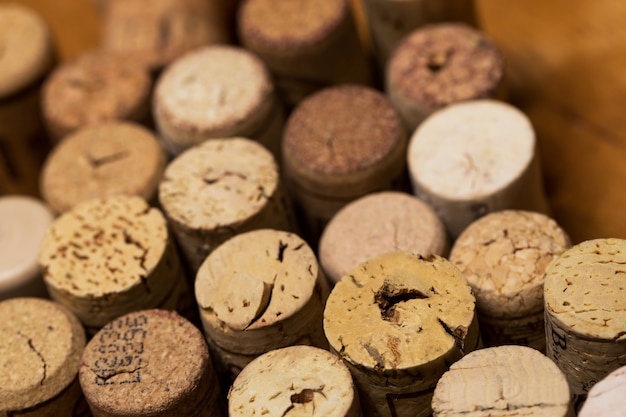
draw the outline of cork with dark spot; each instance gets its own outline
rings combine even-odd
[[[0,415],[7,416],[19,415],[34,416],[71,416],[82,396],[77,380],[80,358],[86,343],[85,331],[77,318],[67,309],[55,302],[38,298],[15,298],[0,302],[0,374]]]
[[[579,417],[619,417],[626,406],[626,366],[622,366],[608,375],[604,378],[596,383],[590,390],[587,398],[579,413]]]
[[[156,309],[133,312],[115,319],[102,328],[87,345],[81,359],[79,373],[79,381],[93,415],[97,417],[112,417],[169,416],[194,417],[198,416],[225,417],[225,407],[206,343],[200,331],[188,321],[174,312]]]
[[[481,32],[462,23],[442,23],[425,26],[412,32],[398,44],[390,57],[385,78],[386,90],[391,100],[401,113],[411,132],[422,120],[434,111],[450,104],[462,101],[495,97],[501,87],[504,69],[503,59],[497,47]]]

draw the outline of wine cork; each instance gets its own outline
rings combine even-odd
[[[82,127],[97,123],[121,120],[127,120],[146,123],[149,117],[152,82],[148,69],[137,64],[130,56],[102,51],[93,51],[82,55],[57,67],[47,79],[43,87],[42,106],[47,129],[51,137],[57,142]]]
[[[53,299],[59,302],[75,313],[91,333],[118,317],[131,311],[159,307],[170,308],[170,295],[175,292],[183,278],[176,250],[170,238],[165,217],[158,209],[149,207],[142,198],[134,196],[117,196],[87,200],[57,218],[48,231],[43,241],[39,261],[49,293]]]
[[[147,129],[134,123],[118,121],[97,124],[83,127],[58,144],[48,156],[42,169],[40,183],[42,197],[56,213],[64,213],[80,203],[93,198],[103,198],[120,194],[139,196],[149,201],[156,201],[158,185],[167,164],[167,154],[153,133]]]
[[[332,351],[337,353],[349,367],[361,396],[361,404],[364,416],[386,417],[427,416],[431,414],[431,397],[437,381],[452,363],[479,346],[480,340],[474,305],[475,301],[464,277],[459,270],[444,258],[434,255],[425,258],[408,252],[399,251],[385,254],[366,261],[341,279],[334,287],[327,301],[324,313],[324,330]]]
[[[264,145],[277,156],[284,117],[282,109],[274,93],[274,88],[269,75],[261,60],[246,50],[238,47],[214,45],[196,50],[178,59],[164,71],[157,83],[154,100],[154,115],[157,127],[166,146],[172,154],[177,154],[208,139],[240,136],[255,140]]]
[[[623,290],[626,286],[626,271],[623,266],[626,262],[626,240],[610,238],[585,241],[574,246],[566,251],[547,268],[545,275],[544,291],[547,346],[547,355],[559,366],[566,376],[578,407],[584,400],[591,387],[614,370],[626,365],[626,300],[623,296]]]
[[[0,194],[26,194],[37,197],[39,169],[50,147],[50,141],[46,134],[40,108],[40,91],[42,80],[48,75],[56,61],[55,46],[49,26],[35,11],[17,3],[3,2],[0,6]]]
[[[305,344],[327,349],[328,345],[323,333],[322,324],[324,304],[328,294],[326,279],[311,248],[298,236],[289,232],[267,229],[263,229],[240,234],[223,243],[209,255],[198,271],[195,284],[195,292],[205,333],[222,370],[233,380],[244,367],[256,357],[271,350],[297,344]]]
[[[15,298],[0,302],[0,375],[0,416],[68,416],[84,415],[77,412],[82,409],[82,394],[77,378],[80,358],[86,342],[85,332],[77,318],[69,311],[58,303],[38,298]]]
[[[47,292],[37,262],[40,248],[44,237],[54,218],[53,214],[49,207],[39,200],[32,197],[21,195],[8,195],[0,197],[0,300],[16,297],[47,297]]]
[[[211,139],[186,151],[169,163],[159,186],[159,200],[190,268],[194,275],[209,253],[219,245],[236,234],[262,228],[293,231],[297,228],[281,182],[277,164],[271,153],[258,143],[244,138]]]
[[[307,98],[296,108],[287,121],[282,144],[283,167],[288,187],[302,218],[303,234],[315,247],[324,227],[335,213],[348,203],[371,192],[390,189],[405,173],[406,132],[398,114],[389,101],[380,93],[370,88],[351,85],[342,85],[325,89]]]
[[[224,406],[216,376],[206,344],[200,331],[188,321],[174,312],[156,309],[133,312],[115,319],[102,328],[87,345],[81,359],[79,373],[79,381],[94,417],[186,416],[225,417]]]
[[[413,196],[404,193],[387,191],[369,194],[350,203],[336,213],[325,228],[321,237],[319,247],[319,258],[326,275],[333,284],[337,282],[345,275],[362,263],[376,256],[392,251],[403,250],[426,256],[433,255],[447,256],[448,243],[445,227],[432,208]]]
[[[385,80],[385,87],[390,99],[401,113],[410,131],[414,130],[424,119],[435,111],[451,104],[463,101],[496,97],[501,93],[503,73],[503,59],[497,48],[482,32],[460,23],[442,23],[423,27],[412,32],[399,43],[389,59]]]
[[[283,98],[289,105],[294,106],[307,96],[324,87],[335,84],[371,84],[372,74],[359,38],[349,0],[321,0],[313,2],[306,0],[275,1],[269,0],[247,0],[242,2],[238,12],[237,25],[240,40],[242,45],[260,57],[274,74],[277,86]]]
[[[472,223],[462,233],[454,243],[449,257],[450,261],[462,271],[469,283],[475,296],[478,315],[483,340],[486,346],[494,346],[508,344],[528,346],[544,352],[546,347],[544,322],[543,277],[546,269],[551,262],[571,246],[570,240],[566,232],[551,218],[543,214],[518,210],[505,210],[488,214]]]
[[[593,386],[590,390],[587,398],[579,413],[579,417],[619,417],[625,408],[626,404],[626,365],[612,372]]]
[[[564,375],[555,364],[538,351],[524,346],[501,346],[482,349],[470,353],[451,365],[438,382],[434,392],[432,403],[434,417],[505,417],[512,416],[547,417],[574,417],[573,411],[569,403],[569,388]]]
[[[515,209],[547,213],[548,205],[543,186],[539,161],[536,151],[536,139],[534,130],[528,118],[517,109],[505,103],[491,100],[476,100],[451,105],[432,114],[414,133],[410,140],[407,155],[409,172],[414,194],[432,206],[446,225],[449,234],[454,240],[471,222],[488,213],[508,209]]]
[[[325,350],[308,346],[299,345],[273,350],[258,357],[245,367],[235,380],[228,394],[229,417],[244,417],[266,414],[272,416],[303,415],[318,417],[361,417],[358,396],[350,372],[338,357]]]

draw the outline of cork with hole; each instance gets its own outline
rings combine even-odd
[[[626,365],[615,370],[599,381],[590,389],[588,396],[579,413],[579,417],[618,417],[623,411],[626,406]]]

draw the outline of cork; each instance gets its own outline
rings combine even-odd
[[[162,307],[183,278],[176,251],[169,234],[165,218],[159,209],[150,207],[142,198],[135,196],[115,196],[113,197],[92,199],[82,203],[56,219],[44,237],[39,258],[39,264],[51,297],[65,306],[76,314],[91,334],[114,319],[129,312],[144,309]]]
[[[338,354],[349,367],[361,396],[361,405],[365,417],[429,416],[431,412],[431,397],[437,381],[452,363],[479,346],[480,341],[473,296],[462,273],[444,258],[435,255],[423,257],[404,251],[399,251],[381,255],[364,262],[339,281],[330,293],[324,312],[324,330],[332,352]]]
[[[51,145],[45,131],[40,108],[40,89],[42,81],[50,72],[56,61],[56,53],[55,46],[49,26],[36,11],[17,3],[3,2],[0,6],[0,194],[26,194],[38,198],[38,183],[39,169]]]
[[[543,277],[549,264],[571,246],[568,234],[551,218],[543,214],[519,210],[504,210],[488,214],[470,224],[455,241],[449,257],[450,261],[461,270],[467,279],[475,296],[478,315],[483,340],[486,346],[511,345],[525,345],[544,352],[546,347],[544,322]]]
[[[241,44],[260,57],[274,75],[279,92],[288,105],[295,106],[307,96],[322,88],[336,84],[372,84],[372,72],[359,38],[349,0],[322,0],[313,2],[305,0],[278,1],[266,0],[244,0],[239,8],[237,18],[237,28]]]
[[[99,331],[87,345],[80,361],[79,381],[94,417],[180,416],[185,417],[198,416],[225,417],[224,406],[216,376],[206,344],[200,331],[188,321],[174,312],[158,309],[150,309],[129,313],[110,322]]]
[[[410,139],[407,155],[409,173],[414,194],[431,205],[442,219],[450,235],[454,240],[471,222],[488,213],[508,209],[517,209],[548,214],[549,210],[543,185],[541,169],[538,158],[535,132],[528,118],[521,111],[506,103],[493,100],[473,100],[451,105],[432,114],[416,130]]]
[[[24,195],[6,195],[0,197],[0,301],[15,297],[47,297],[47,292],[37,263],[40,247],[46,232],[53,222],[54,217],[50,208],[41,201],[32,197]]]
[[[623,411],[625,406],[626,390],[626,366],[622,366],[608,375],[593,386],[590,390],[587,398],[578,415],[581,417],[618,417]]]
[[[433,209],[412,195],[400,192],[387,191],[369,194],[350,203],[334,215],[322,233],[319,245],[319,258],[326,275],[333,284],[337,282],[345,275],[362,263],[376,256],[389,252],[400,250],[412,252],[423,256],[434,255],[446,256],[449,248],[445,227]]]
[[[410,131],[414,130],[426,117],[435,111],[451,104],[469,100],[498,97],[501,92],[504,66],[502,55],[493,43],[482,32],[461,23],[441,23],[426,26],[413,31],[405,38],[401,40],[390,56],[385,77],[385,88],[390,99],[401,113]]]
[[[77,377],[80,358],[86,342],[85,332],[77,318],[67,309],[55,302],[38,298],[20,297],[0,302],[0,378],[0,416],[24,415],[29,416],[62,416],[79,415],[75,412],[80,409],[82,395]]]
[[[626,261],[626,240],[610,238],[603,238],[581,242],[566,251],[547,268],[545,275],[544,293],[547,346],[547,354],[561,369],[566,375],[571,391],[575,398],[577,408],[584,400],[591,387],[610,373],[626,364],[626,301],[623,296],[623,290],[626,286],[625,272],[623,266]]]
[[[154,117],[160,134],[169,151],[175,155],[208,139],[240,136],[255,140],[264,145],[278,156],[278,151],[284,116],[274,91],[274,87],[267,69],[260,59],[245,49],[232,46],[214,45],[195,50],[178,59],[167,68],[157,82],[153,104]]]
[[[58,143],[47,157],[42,169],[40,183],[42,197],[56,213],[64,213],[80,203],[93,198],[103,198],[120,194],[138,196],[149,201],[156,201],[158,185],[167,164],[167,154],[152,131],[132,122],[112,121],[83,127],[65,138],[64,142]]]
[[[548,417],[574,417],[573,411],[569,403],[569,388],[562,372],[552,361],[536,350],[522,346],[499,346],[477,350],[470,353],[451,365],[449,370],[441,377],[435,389],[432,402],[433,417],[506,417],[511,416]]]
[[[287,120],[282,143],[282,163],[287,185],[299,211],[305,235],[310,242],[316,242],[328,221],[346,204],[371,192],[391,189],[405,173],[405,162],[407,135],[398,113],[383,94],[367,87],[352,85],[342,85],[327,88],[309,97],[299,104]]]
[[[269,151],[257,142],[243,138],[210,139],[184,152],[169,163],[159,186],[159,200],[180,246],[185,259],[194,275],[209,253],[226,240],[237,234],[262,228],[293,231],[297,228],[290,205],[285,193],[275,159]]]
[[[246,366],[234,382],[228,394],[229,417],[244,417],[267,414],[271,416],[304,415],[315,417],[361,417],[358,396],[350,372],[338,357],[325,350],[308,346],[300,345],[273,350],[260,356]]]
[[[269,229],[262,229],[240,234],[228,240],[215,249],[205,260],[198,271],[195,283],[195,292],[206,337],[214,352],[219,368],[233,380],[245,366],[258,356],[271,350],[298,344],[329,348],[322,327],[324,305],[328,294],[328,285],[314,253],[302,238],[292,233]]]

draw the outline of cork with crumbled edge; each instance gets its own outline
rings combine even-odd
[[[568,385],[564,375],[554,363],[536,350],[521,346],[501,346],[482,349],[470,353],[453,364],[438,382],[434,392],[432,403],[434,417],[510,417],[522,415],[536,417],[573,417],[574,414],[569,402],[570,398]]]
[[[425,258],[402,250],[385,254],[366,261],[346,275],[334,287],[327,301],[324,313],[324,330],[332,351],[337,353],[349,367],[361,393],[362,407],[366,415],[390,417],[405,415],[427,416],[431,414],[430,403],[433,390],[438,379],[452,363],[479,346],[480,340],[474,306],[475,300],[467,283],[460,271],[444,258],[434,255]]]
[[[625,388],[626,384],[626,366],[622,366],[599,381],[590,389],[587,399],[579,412],[579,417],[618,417],[623,411],[626,406]]]
[[[82,395],[76,383],[80,358],[86,342],[85,332],[79,320],[67,309],[55,302],[38,298],[15,298],[0,302],[0,316],[3,320],[0,324],[0,378],[3,382],[0,386],[0,415],[7,415],[45,415],[70,415]]]

